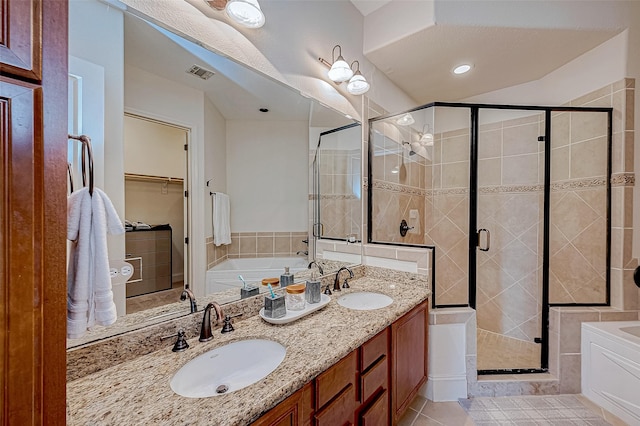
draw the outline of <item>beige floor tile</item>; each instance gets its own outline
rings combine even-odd
[[[411,426],[418,415],[418,414],[419,413],[412,409],[408,409],[400,419],[397,424],[397,426]]]
[[[455,426],[474,425],[470,418],[458,402],[437,402],[427,401],[420,414],[447,426]]]
[[[417,417],[413,423],[413,426],[441,426],[444,424],[435,420],[420,414]]]

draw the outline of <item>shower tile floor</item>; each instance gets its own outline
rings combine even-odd
[[[484,370],[515,369],[527,369],[540,368],[540,355],[541,345],[509,337],[478,328],[477,333],[477,370]]]

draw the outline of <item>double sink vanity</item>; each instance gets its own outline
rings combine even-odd
[[[172,353],[173,340],[165,341],[160,349],[118,363],[80,377],[71,373],[67,385],[68,425],[126,424],[291,425],[304,424],[327,425],[351,424],[382,425],[396,423],[426,379],[428,303],[429,287],[424,276],[359,265],[358,277],[350,282],[351,288],[334,293],[326,306],[293,322],[281,325],[269,324],[258,315],[255,302],[249,315],[236,319],[233,332],[221,334],[219,326],[215,328],[213,341],[201,343],[193,330],[187,329],[188,350]],[[162,336],[145,336],[138,330],[138,339],[158,339]],[[96,359],[95,363],[106,363],[109,359]]]

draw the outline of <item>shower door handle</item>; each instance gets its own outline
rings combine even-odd
[[[482,251],[489,251],[490,247],[490,232],[488,229],[482,228],[477,231],[477,247]],[[480,237],[482,232],[486,232],[486,245],[485,247],[481,247],[480,242]]]

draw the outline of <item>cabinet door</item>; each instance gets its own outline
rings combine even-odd
[[[32,80],[40,80],[42,73],[42,42],[41,38],[42,30],[42,7],[41,0],[1,0],[0,5],[0,12],[2,16],[0,20],[0,60],[2,71],[15,76]]]
[[[351,384],[340,393],[336,399],[331,402],[323,409],[316,413],[315,417],[317,426],[341,426],[353,424],[354,418],[354,412],[356,407],[355,400],[355,386]]]
[[[311,424],[312,416],[312,383],[309,383],[265,414],[252,424],[252,426],[303,426]]]
[[[65,325],[66,297],[65,269],[67,110],[67,1],[0,0],[0,140],[0,191],[2,195],[0,214],[0,350],[2,357],[0,372],[0,424],[41,425],[51,426],[65,423],[66,335]],[[40,38],[44,31],[47,39]]]
[[[392,412],[394,420],[398,419],[405,411],[420,388],[425,382],[427,378],[427,346],[428,342],[427,335],[428,325],[427,300],[392,324],[392,354],[393,358],[392,377]]]
[[[386,390],[378,396],[374,401],[360,416],[360,426],[387,426],[389,415],[388,409],[389,405],[388,397],[388,393]]]

